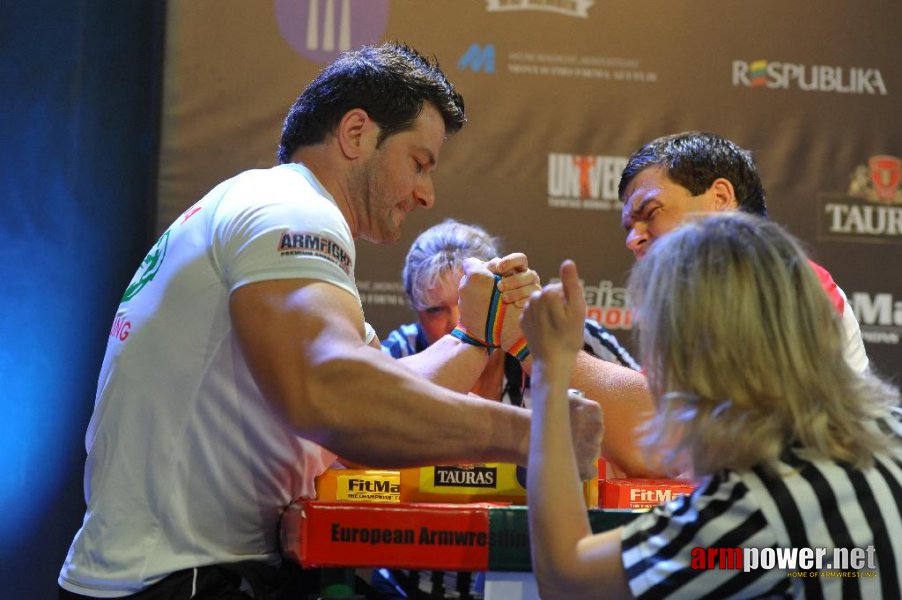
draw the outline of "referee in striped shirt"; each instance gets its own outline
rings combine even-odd
[[[529,464],[529,512],[533,565],[543,598],[746,598],[769,597],[828,598],[901,598],[902,594],[902,426],[899,391],[869,371],[857,371],[843,358],[844,341],[839,320],[798,242],[776,223],[744,213],[724,213],[688,222],[656,242],[630,276],[630,296],[638,315],[640,355],[658,411],[646,429],[644,444],[672,472],[691,472],[699,484],[695,492],[646,512],[622,528],[593,535],[586,517],[569,435],[566,393],[570,372],[581,345],[584,302],[575,265],[566,261],[561,269],[562,284],[534,293],[521,321],[533,355],[533,417]]]

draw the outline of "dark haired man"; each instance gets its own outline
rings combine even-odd
[[[633,153],[622,173],[618,193],[623,204],[622,222],[627,234],[626,245],[639,260],[656,239],[670,232],[692,213],[731,210],[737,210],[767,217],[765,191],[751,153],[728,139],[713,133],[690,131],[656,138]],[[846,339],[846,357],[850,365],[859,370],[867,369],[868,361],[858,323],[844,294],[827,271],[812,261],[812,266],[842,318]]]
[[[429,350],[402,363],[382,354],[373,329],[366,324],[354,277],[356,238],[377,242],[396,240],[407,212],[434,204],[433,175],[445,137],[459,130],[465,120],[463,101],[434,62],[403,45],[386,44],[347,53],[321,72],[296,101],[285,122],[277,168],[248,171],[218,185],[172,224],[156,243],[122,298],[100,376],[95,407],[87,435],[86,518],[72,545],[59,578],[61,598],[134,596],[143,600],[178,597],[271,598],[306,597],[298,570],[279,564],[278,523],[283,509],[297,498],[314,496],[314,480],[337,456],[375,467],[489,461],[526,463],[530,414],[516,407],[476,400],[465,395],[487,364],[486,350],[447,335]],[[484,325],[496,278],[481,263],[471,265],[461,289],[462,324],[473,331]],[[601,413],[594,402],[573,402],[577,446],[584,473],[590,473],[600,445]],[[510,255],[491,264],[504,277],[502,300],[516,303],[538,286],[522,255]],[[501,346],[519,339],[516,304],[503,319]]]

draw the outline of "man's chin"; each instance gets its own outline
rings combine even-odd
[[[362,234],[360,238],[368,242],[376,244],[385,244],[397,242],[401,236],[400,228],[393,228],[390,230],[384,230]]]

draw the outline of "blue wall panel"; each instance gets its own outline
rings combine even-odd
[[[84,458],[84,437],[105,342],[118,300],[152,235],[153,187],[158,131],[158,90],[163,4],[148,2],[44,2],[4,3],[0,9],[0,90],[0,191],[0,369],[0,587],[5,598],[55,598],[56,577],[84,510],[81,480]]]

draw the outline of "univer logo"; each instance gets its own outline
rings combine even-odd
[[[822,193],[819,198],[821,207],[818,237],[824,240],[834,240],[887,241],[898,242],[902,241],[902,168],[901,158],[888,155],[876,155],[869,158],[866,164],[859,165],[852,172],[847,192],[843,194]]]
[[[320,257],[330,261],[342,268],[346,274],[350,274],[353,268],[353,264],[350,254],[342,245],[328,237],[319,233],[286,231],[280,236],[277,250],[283,256],[300,255]]]
[[[435,466],[433,486],[438,487],[459,487],[482,488],[495,488],[497,480],[497,468],[481,466]]]
[[[853,292],[850,297],[851,307],[859,322],[863,340],[868,343],[896,345],[900,343],[900,334],[902,334],[902,300],[895,300],[891,293],[883,293]]]
[[[620,210],[617,189],[621,173],[627,162],[627,158],[622,156],[582,155],[551,153],[548,157],[548,206],[557,208],[608,210]]]
[[[469,69],[475,72],[483,71],[487,73],[495,73],[495,46],[492,44],[488,44],[483,47],[477,43],[473,43],[467,50],[458,61],[457,66],[458,70],[464,70]]]
[[[880,70],[875,68],[844,67],[823,65],[808,65],[757,60],[750,62],[734,60],[732,64],[732,85],[755,88],[784,89],[794,88],[803,91],[814,91],[852,94],[887,95],[887,89]]]
[[[551,12],[567,16],[582,18],[588,18],[588,11],[594,4],[596,0],[486,0],[486,12],[516,11],[540,11]]]

